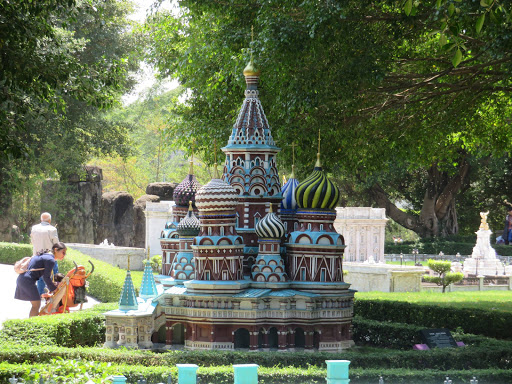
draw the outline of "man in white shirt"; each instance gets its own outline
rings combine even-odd
[[[45,212],[41,214],[41,223],[33,226],[30,233],[31,240],[33,247],[33,252],[34,256],[37,252],[41,252],[43,250],[51,250],[52,246],[59,241],[57,233],[57,228],[51,225],[51,216],[49,212]]]
[[[48,250],[49,253],[53,245],[59,241],[57,232],[57,228],[51,225],[51,214],[47,212],[41,213],[41,223],[33,226],[30,233],[31,240],[33,247],[33,252],[34,256],[37,252],[42,252]],[[37,281],[37,286],[40,294],[44,293],[45,284],[42,278]],[[54,274],[58,272],[58,267],[57,262],[55,262],[54,271],[53,269]]]

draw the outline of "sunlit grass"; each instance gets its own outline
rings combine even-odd
[[[356,298],[361,299],[373,299],[395,301],[404,301],[412,303],[445,306],[464,308],[474,308],[488,310],[496,310],[508,312],[512,312],[512,291],[481,291],[459,292],[450,292],[444,293],[426,291],[420,292],[393,293],[375,292],[360,292],[356,293]]]

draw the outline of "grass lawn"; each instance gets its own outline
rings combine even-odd
[[[403,301],[420,304],[437,304],[440,306],[456,306],[462,308],[471,308],[489,310],[496,310],[508,312],[512,312],[512,291],[481,291],[459,292],[452,292],[442,293],[426,291],[420,292],[393,293],[375,292],[356,292],[356,299],[373,299],[395,301]]]
[[[404,258],[404,262],[403,260],[402,265],[410,266],[414,266],[414,259],[410,260],[410,259],[405,260]],[[397,265],[401,265],[401,262],[399,261],[386,261],[386,264]],[[423,261],[417,260],[424,266],[428,266],[428,261]]]

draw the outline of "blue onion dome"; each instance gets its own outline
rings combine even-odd
[[[180,236],[197,236],[199,233],[201,228],[199,219],[194,215],[192,205],[192,200],[189,203],[189,209],[187,214],[180,222],[177,227],[177,231]]]
[[[319,159],[320,155],[318,152],[317,157],[317,162],[313,171],[307,178],[298,185],[295,192],[295,196],[297,203],[300,208],[330,209],[334,209],[339,201],[340,195],[339,189],[332,181],[328,179],[323,170]]]
[[[173,198],[176,204],[180,206],[187,206],[189,201],[192,201],[194,206],[195,200],[195,196],[197,192],[201,188],[201,184],[198,182],[196,177],[193,173],[193,164],[191,160],[189,174],[185,178],[175,189],[173,194]]]
[[[195,200],[197,208],[201,212],[223,211],[230,210],[235,210],[238,204],[238,192],[229,184],[219,178],[216,169],[216,163],[215,165],[215,173],[217,177],[213,179],[203,187],[197,191]]]
[[[278,239],[284,236],[285,232],[285,228],[284,225],[276,214],[272,212],[272,205],[270,205],[270,210],[268,214],[261,220],[256,224],[255,230],[258,237],[263,238],[273,238]]]
[[[287,210],[297,210],[297,202],[295,196],[295,191],[298,185],[299,185],[299,181],[294,177],[294,167],[292,164],[292,173],[289,180],[285,183],[282,188],[282,193],[283,199],[281,203],[281,208]]]

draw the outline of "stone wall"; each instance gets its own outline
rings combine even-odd
[[[103,177],[101,168],[92,166],[86,166],[82,175],[74,175],[65,182],[57,180],[47,180],[42,184],[41,203],[41,212],[47,211],[52,214],[52,224],[57,224],[59,239],[67,242],[94,243],[97,238],[97,228],[99,220],[101,198],[102,194],[102,187],[101,182]]]

